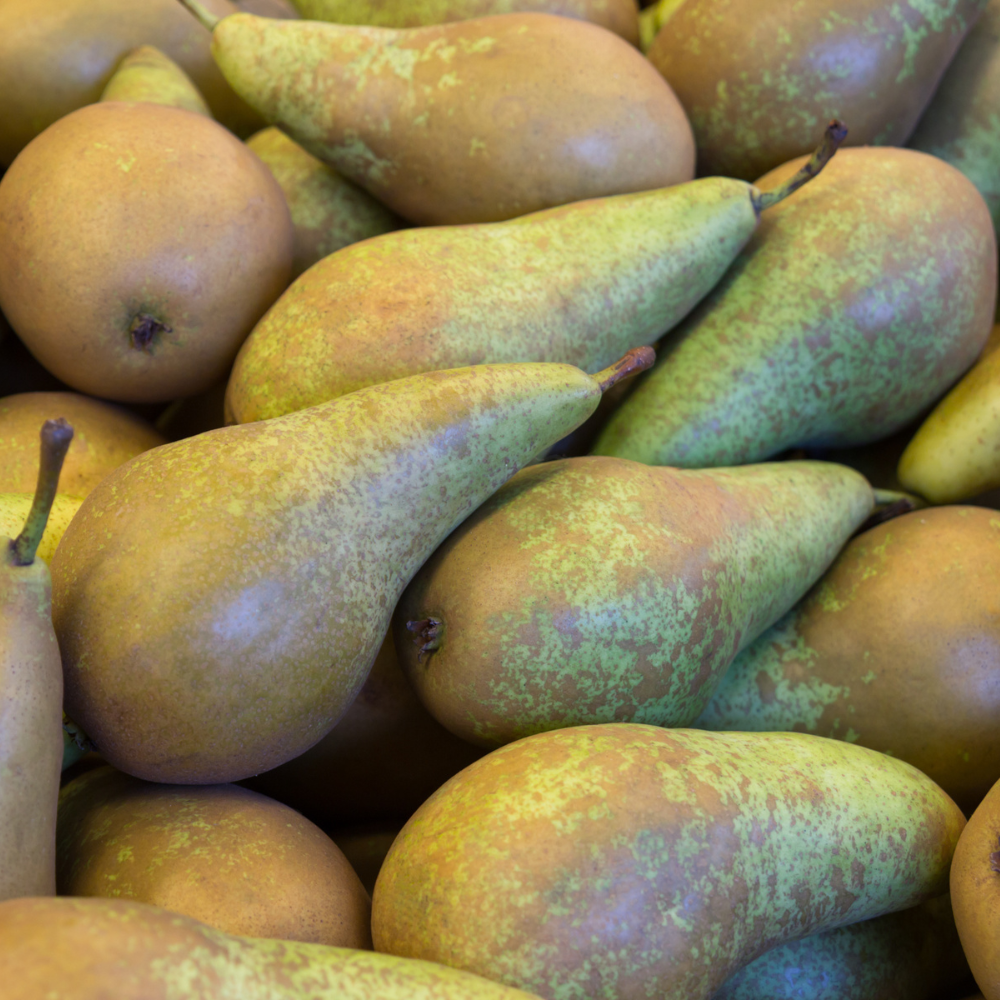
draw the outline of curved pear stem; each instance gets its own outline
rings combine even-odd
[[[860,534],[897,517],[915,510],[926,508],[928,504],[921,498],[915,495],[903,492],[880,489],[873,489],[875,504],[874,510],[868,518],[858,529],[856,534]]]
[[[633,375],[650,368],[655,361],[655,352],[652,347],[647,347],[632,348],[618,361],[611,366],[591,376],[599,383],[602,393],[607,391],[613,385]]]
[[[46,527],[49,515],[57,490],[59,478],[67,450],[73,437],[73,428],[64,418],[44,422],[41,431],[41,458],[35,496],[22,530],[18,537],[10,543],[14,565],[25,566],[32,564]]]
[[[180,3],[190,11],[205,28],[211,32],[219,22],[222,19],[214,15],[198,0],[179,0]]]
[[[846,137],[848,130],[844,123],[835,119],[828,124],[822,142],[804,166],[791,178],[782,185],[772,191],[762,192],[755,187],[751,187],[751,200],[757,215],[785,199],[820,173],[832,158]]]

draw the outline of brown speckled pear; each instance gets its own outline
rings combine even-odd
[[[62,416],[72,424],[74,433],[60,479],[60,492],[82,499],[108,474],[134,456],[166,442],[165,438],[144,420],[120,407],[78,394],[65,392],[32,392],[0,398],[0,493],[27,493],[35,488],[39,466],[37,436],[39,427],[44,420]]]
[[[119,64],[100,97],[100,101],[144,101],[182,108],[189,111],[211,117],[211,113],[206,103],[191,80],[177,64],[154,46],[144,45],[127,54]]]
[[[951,800],[916,768],[864,748],[799,734],[716,734],[623,723],[567,729],[531,736],[492,752],[456,776],[425,803],[402,829],[381,869],[373,897],[373,934],[377,951],[441,962],[537,993],[548,1000],[597,997],[607,1000],[708,1000],[730,975],[776,944],[918,904],[947,890],[948,866],[965,818]]]
[[[272,124],[407,219],[422,225],[496,221],[587,198],[659,188],[693,178],[694,148],[690,126],[671,88],[633,46],[597,25],[543,13],[509,14],[414,29],[396,29],[259,18],[244,13],[215,19],[195,0],[180,0],[212,28],[212,53],[230,84]]]
[[[66,709],[115,767],[145,779],[183,783],[234,781],[276,766],[308,749],[330,730],[362,687],[387,630],[392,609],[407,582],[450,531],[520,468],[588,418],[606,386],[651,363],[652,351],[644,347],[596,377],[564,364],[489,365],[426,374],[366,389],[288,416],[213,431],[150,451],[116,471],[90,494],[59,544],[53,564],[54,617],[66,675]]]
[[[371,948],[370,898],[341,851],[324,832],[289,807],[236,785],[183,786],[148,783],[105,766],[79,776],[64,787],[59,796],[56,863],[58,895],[129,899],[181,913],[230,934],[295,940],[352,948]]]

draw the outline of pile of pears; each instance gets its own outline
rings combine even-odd
[[[20,1000],[1000,1000],[1000,0],[661,0],[640,10],[635,0],[4,0],[0,7],[0,994]]]

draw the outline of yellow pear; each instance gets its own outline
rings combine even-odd
[[[46,564],[50,563],[63,534],[82,503],[82,498],[65,494],[56,494],[46,527],[36,554]],[[33,493],[0,493],[0,536],[15,537],[20,528],[24,524],[33,501]]]

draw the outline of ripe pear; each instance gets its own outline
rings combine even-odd
[[[691,120],[696,140],[699,173],[752,179],[809,150],[817,124],[836,116],[850,122],[852,146],[904,144],[931,98],[943,72],[988,0],[840,0],[834,11],[824,0],[790,3],[775,0],[686,0],[670,18],[669,29],[658,32],[647,56],[675,90]]]
[[[46,564],[50,564],[60,540],[73,517],[83,502],[81,497],[60,493],[55,496],[45,529],[37,550],[36,557]],[[25,521],[33,503],[33,493],[0,493],[0,535],[13,537]]]
[[[25,148],[0,182],[0,305],[22,341],[50,371],[81,392],[125,402],[161,402],[202,391],[226,373],[247,333],[290,281],[293,229],[282,191],[268,170],[248,148],[217,122],[182,109],[143,102],[105,102],[83,108],[58,121]]]
[[[116,471],[90,494],[63,537],[53,562],[54,617],[66,674],[66,708],[112,765],[141,778],[178,783],[212,783],[241,779],[276,766],[308,749],[330,730],[363,686],[403,587],[449,532],[513,474],[593,412],[605,387],[651,362],[652,350],[638,349],[609,371],[592,377],[571,366],[549,364],[487,365],[422,375],[377,386],[280,418],[213,431],[147,452]]]
[[[398,835],[380,872],[373,898],[373,935],[378,952],[436,960],[549,998],[708,1000],[735,971],[782,942],[913,906],[947,890],[948,866],[965,818],[946,794],[913,767],[863,748],[800,734],[715,734],[622,723],[560,730],[532,736],[494,751],[456,776],[422,806]]]
[[[992,329],[997,290],[997,248],[989,213],[978,191],[961,173],[934,157],[901,148],[842,149],[817,180],[764,216],[746,248],[721,281],[665,343],[656,369],[637,386],[598,439],[596,453],[661,464],[698,468],[760,461],[789,448],[848,447],[884,438],[916,417],[973,363]],[[784,181],[802,165],[795,160],[757,182],[765,190]]]
[[[273,125],[408,220],[423,225],[497,221],[582,199],[667,186],[693,178],[694,148],[689,124],[671,89],[634,47],[610,32],[589,23],[542,13],[509,14],[407,30],[260,18],[241,13],[219,19],[206,12],[199,0],[182,0],[212,31],[212,52],[229,83]]]
[[[270,127],[259,132],[247,140],[247,145],[265,164],[274,176],[285,195],[294,227],[292,278],[296,278],[323,258],[346,246],[399,228],[406,223],[371,196],[312,155],[276,128]]]
[[[165,443],[166,439],[145,421],[123,408],[78,394],[66,392],[31,392],[9,396],[0,400],[0,493],[27,493],[35,488],[39,467],[37,438],[38,428],[44,420],[63,416],[72,423],[75,432],[63,466],[60,481],[62,493],[82,499],[112,471],[136,455]]]
[[[186,917],[148,905],[124,900],[55,898],[14,900],[0,905],[0,971],[4,984],[4,1000],[38,1000],[43,996],[64,1000],[275,1000],[534,1000],[525,993],[442,966],[354,950],[301,942],[231,936]]]
[[[785,198],[822,170],[844,137],[844,125],[832,122],[807,169],[767,196],[744,182],[715,177],[657,190],[575,203],[501,223],[411,229],[368,241],[327,258],[292,285],[256,327],[238,354],[227,392],[228,419],[242,423],[288,413],[367,386],[426,371],[485,362],[555,361],[597,372],[634,344],[651,344],[682,319],[718,281],[756,229],[761,212]]]
[[[702,472],[654,468],[619,459],[584,457],[533,465],[516,476],[449,537],[411,582],[394,612],[393,632],[406,674],[429,711],[453,733],[477,745],[493,747],[536,732],[596,722],[629,721],[676,727],[695,720],[734,656],[795,603],[830,564],[848,538],[872,512],[873,494],[867,482],[851,469],[827,463],[787,462]]]
[[[100,101],[144,101],[176,107],[209,117],[211,113],[203,98],[191,80],[177,64],[154,46],[144,45],[130,51],[120,63],[101,94]]]

